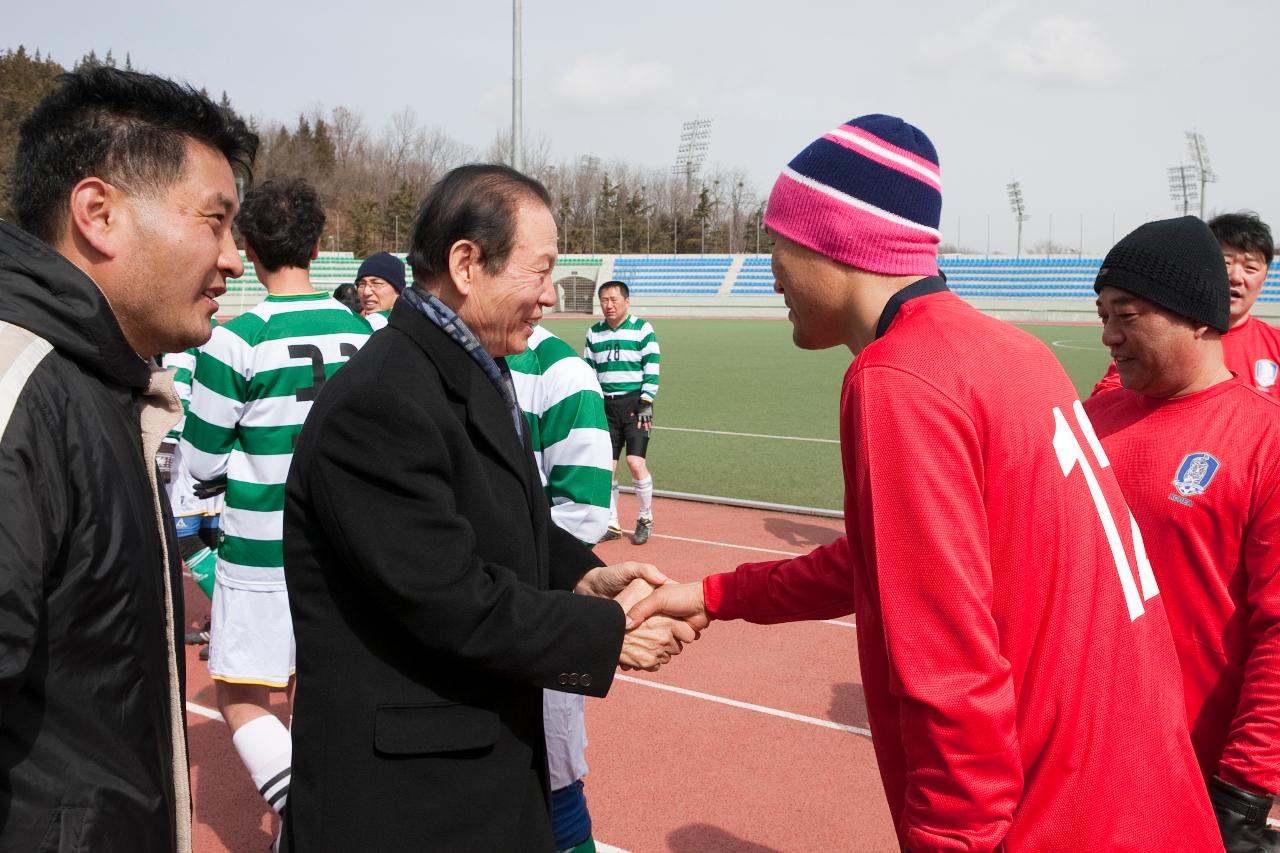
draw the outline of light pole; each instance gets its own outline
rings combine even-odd
[[[513,37],[512,72],[512,166],[515,170],[523,172],[524,164],[522,137],[522,0],[513,0]]]
[[[1186,132],[1189,153],[1199,181],[1200,218],[1204,218],[1205,214],[1206,188],[1207,182],[1216,182],[1216,176],[1213,172],[1210,163],[1204,136],[1197,132]]]
[[[1196,182],[1196,167],[1183,165],[1168,168],[1170,196],[1174,204],[1175,211],[1180,211],[1184,216],[1189,214],[1190,206],[1199,199],[1199,188]]]
[[[1025,206],[1019,182],[1015,181],[1007,185],[1008,196],[1017,226],[1017,234],[1016,253],[1015,257],[1020,258],[1022,231],[1022,224],[1030,218],[1025,212]]]

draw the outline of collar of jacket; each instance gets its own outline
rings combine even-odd
[[[0,319],[10,322],[44,338],[65,356],[108,382],[140,390],[148,388],[151,368],[130,347],[106,298],[90,277],[48,245],[14,225],[0,220]]]
[[[531,491],[532,483],[541,483],[533,469],[532,448],[527,435],[518,436],[512,426],[508,408],[499,390],[466,351],[444,331],[415,308],[398,299],[388,319],[388,326],[405,334],[418,345],[438,368],[442,381],[450,393],[464,400],[470,424],[499,454],[505,463],[520,477],[531,505],[536,498]]]

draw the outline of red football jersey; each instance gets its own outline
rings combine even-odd
[[[1221,843],[1189,741],[1174,651],[1162,602],[1126,505],[1070,382],[1055,358],[1036,338],[981,314],[949,292],[929,292],[928,279],[907,289],[886,332],[859,355],[847,372],[840,406],[847,537],[798,559],[744,565],[703,581],[708,609],[716,617],[768,622],[831,617],[855,611],[863,686],[881,776],[901,843],[914,851],[1080,851],[1219,850]]]
[[[1280,399],[1280,329],[1251,316],[1244,322],[1221,336],[1226,367],[1246,384],[1276,399]],[[1091,395],[1096,396],[1105,391],[1123,387],[1113,362],[1094,388]]]
[[[1280,782],[1280,455],[1280,404],[1232,379],[1186,397],[1159,401],[1124,389],[1090,399],[1085,406],[1142,532],[1165,606],[1182,669],[1187,714],[1193,744],[1204,776],[1217,774],[1232,784],[1275,793]]]

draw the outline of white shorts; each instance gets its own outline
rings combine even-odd
[[[286,687],[295,670],[295,645],[287,590],[253,591],[227,587],[216,577],[212,605],[209,650],[209,670],[211,677],[224,682],[261,685],[280,688]]]

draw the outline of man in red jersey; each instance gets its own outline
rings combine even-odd
[[[1208,226],[1220,244],[1230,288],[1230,327],[1221,337],[1225,363],[1242,381],[1275,398],[1280,400],[1280,330],[1254,317],[1250,313],[1262,290],[1274,253],[1274,244],[1270,228],[1253,212],[1221,214],[1209,221]],[[1093,396],[1123,386],[1114,362],[1092,391]]]
[[[856,614],[862,681],[881,777],[901,844],[913,851],[1207,851],[1221,843],[1189,741],[1169,624],[1136,527],[1069,380],[1052,354],[1032,336],[977,312],[950,292],[935,266],[941,198],[936,152],[924,133],[894,117],[866,116],[842,125],[808,146],[785,168],[771,192],[766,223],[776,238],[772,270],[790,311],[795,344],[808,350],[846,345],[855,356],[840,396],[847,536],[796,559],[744,565],[696,584],[666,585],[632,609],[629,619],[660,611],[702,625],[712,618],[743,618],[760,624]]]
[[[1146,542],[1152,547],[1153,567],[1165,604],[1181,666],[1190,736],[1229,852],[1280,851],[1280,836],[1267,828],[1266,820],[1280,777],[1280,471],[1280,403],[1241,384],[1224,363],[1222,334],[1229,329],[1229,304],[1234,303],[1214,235],[1198,218],[1185,218],[1145,224],[1119,242],[1105,260],[1095,285],[1104,341],[1116,362],[1124,389],[1091,398],[1085,406]]]

